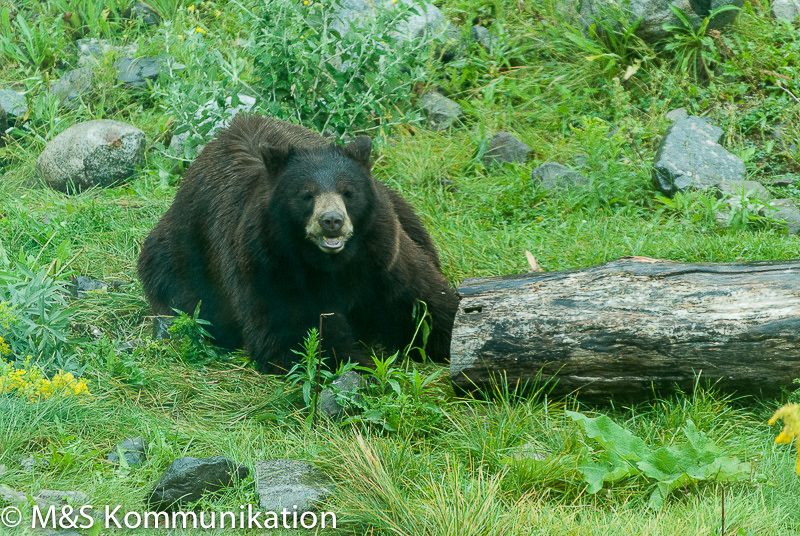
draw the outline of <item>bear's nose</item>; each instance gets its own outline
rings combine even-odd
[[[343,217],[338,211],[329,211],[322,214],[319,219],[319,223],[324,232],[334,234],[338,233],[342,228],[344,221]]]

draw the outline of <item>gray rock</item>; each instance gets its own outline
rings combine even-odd
[[[490,32],[486,27],[476,25],[471,27],[470,34],[471,39],[481,45],[486,50],[491,52],[497,41],[496,37],[491,36]]]
[[[49,468],[50,464],[49,460],[42,459],[38,459],[33,456],[28,456],[19,460],[19,466],[22,471],[30,473],[36,470],[40,470]]]
[[[773,0],[770,4],[772,16],[777,20],[785,20],[791,23],[800,20],[800,0]]]
[[[26,494],[18,492],[8,487],[4,486],[0,486],[0,503],[23,504],[27,503],[27,498]]]
[[[722,130],[695,116],[691,116],[677,121],[666,130],[655,158],[654,176],[659,188],[666,193],[672,194],[677,191],[684,191],[690,188],[703,189],[717,186],[726,181],[743,181],[745,177],[745,166],[741,160],[716,143],[722,135]]]
[[[366,381],[361,375],[354,371],[348,371],[332,382],[331,386],[322,391],[318,401],[317,410],[321,413],[333,418],[339,417],[351,409],[352,405],[350,402],[354,397],[358,396],[358,391],[365,387]]]
[[[133,19],[141,19],[147,26],[156,26],[160,23],[162,19],[160,15],[153,7],[146,3],[141,1],[136,1],[127,13],[127,17]]]
[[[178,71],[185,69],[184,65],[173,61],[172,57],[165,55],[138,58],[124,57],[114,63],[114,67],[117,71],[117,81],[129,87],[139,88],[146,87],[148,82],[156,80],[160,72],[165,71],[169,69]]]
[[[533,169],[530,178],[544,189],[552,192],[585,188],[591,184],[591,181],[586,177],[558,163],[545,163]]]
[[[103,281],[92,279],[84,276],[80,276],[75,279],[74,296],[80,299],[86,298],[89,293],[99,291],[105,291],[109,288],[109,284]]]
[[[416,2],[412,0],[406,0],[403,2],[409,8],[412,14],[408,16],[405,20],[401,20],[391,33],[396,36],[399,43],[403,43],[407,41],[413,41],[428,36],[441,35],[449,30],[449,24],[440,9],[431,3]]]
[[[109,120],[93,120],[72,126],[51,140],[37,159],[36,172],[52,189],[64,192],[72,192],[95,186],[106,187],[120,183],[133,175],[136,167],[144,164],[145,136],[142,131],[125,123]]]
[[[6,88],[7,89],[0,89],[0,108],[2,108],[8,119],[21,119],[27,114],[28,110],[25,95],[14,90]]]
[[[40,490],[36,495],[36,499],[46,502],[54,504],[86,505],[90,504],[90,498],[86,493],[79,491]]]
[[[484,165],[490,167],[507,163],[523,163],[527,161],[531,152],[530,147],[507,132],[500,132],[495,134],[489,143],[488,147],[483,159]]]
[[[420,100],[419,104],[427,119],[428,126],[433,129],[441,131],[449,128],[465,114],[460,105],[437,92],[433,91],[425,94]]]
[[[140,437],[126,439],[115,446],[108,455],[106,459],[114,463],[120,463],[119,451],[121,451],[129,467],[135,467],[144,463],[147,459],[147,443]]]
[[[330,494],[333,486],[328,478],[311,464],[302,461],[286,459],[260,461],[254,462],[254,468],[256,489],[259,496],[259,506],[263,511],[272,512],[279,512],[284,508],[292,511],[296,505],[298,513],[315,510],[315,504],[326,499]]]
[[[222,456],[216,456],[209,458],[184,457],[173,461],[147,495],[145,502],[149,507],[159,510],[170,510],[175,506],[183,503],[197,501],[207,492],[212,492],[232,485],[238,480],[243,480],[250,474],[248,469]]]
[[[134,56],[139,48],[136,44],[124,45],[114,45],[112,40],[92,38],[86,38],[75,41],[78,50],[78,63],[79,67],[92,66],[96,65],[102,57],[109,53],[112,53],[125,56]]]
[[[793,235],[800,235],[800,208],[798,208],[794,201],[789,199],[781,199],[770,202],[770,205],[778,209],[778,210],[769,214],[770,217],[776,220],[782,220],[786,221],[788,232]]]
[[[685,108],[678,108],[670,111],[665,115],[666,119],[674,122],[678,120],[688,118],[688,113]]]
[[[765,179],[765,182],[771,186],[778,187],[783,187],[790,186],[796,182],[796,181],[800,181],[800,176],[792,174],[786,174],[780,176],[772,177]]]
[[[204,104],[195,114],[195,120],[199,122],[198,126],[202,126],[214,120],[214,122],[207,134],[207,139],[211,139],[218,131],[228,126],[233,117],[240,113],[246,113],[251,111],[256,103],[256,99],[244,94],[238,94],[239,105],[233,106],[231,97],[225,98],[225,108],[219,114],[220,106],[216,101],[212,100]],[[170,142],[169,149],[176,154],[183,154],[183,148],[190,135],[190,130],[173,136]],[[212,114],[222,118],[215,120],[206,116]]]
[[[664,24],[681,26],[680,22],[669,7],[670,3],[683,11],[687,16],[696,30],[710,11],[726,5],[742,6],[745,0],[707,0],[700,2],[693,0],[631,0],[627,3],[616,0],[582,0],[579,10],[581,23],[586,27],[598,21],[603,21],[607,24],[618,26],[615,15],[621,9],[627,11],[630,24],[639,21],[635,34],[647,42],[653,43],[670,36],[669,32],[663,28]],[[733,22],[738,14],[738,10],[731,10],[720,14],[713,18],[708,25],[709,29],[721,29]]]
[[[6,466],[4,465],[0,465],[0,478],[2,478],[7,472],[8,471]]]
[[[60,103],[68,109],[72,109],[76,107],[80,101],[80,98],[91,90],[92,85],[93,75],[91,67],[84,67],[68,71],[51,87],[51,94],[59,99]]]
[[[715,187],[721,195],[740,199],[743,197],[750,199],[756,199],[765,203],[769,202],[772,198],[770,193],[761,183],[754,181],[729,182],[727,181],[719,184]]]
[[[420,38],[426,35],[448,32],[451,28],[441,11],[434,4],[415,0],[401,0],[397,1],[387,0],[342,0],[332,6],[330,28],[343,36],[352,26],[361,27],[374,18],[378,9],[402,10],[408,13],[406,17],[398,17],[396,25],[387,29],[387,34],[395,38],[399,43]]]
[[[169,329],[172,325],[175,320],[171,317],[156,316],[153,321],[153,330],[152,337],[157,340],[166,339],[170,339]]]

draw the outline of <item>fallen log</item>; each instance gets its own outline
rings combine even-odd
[[[636,400],[677,387],[690,391],[698,374],[726,393],[774,395],[800,377],[800,261],[688,264],[634,256],[579,270],[467,279],[457,291],[462,297],[453,328],[450,372],[453,385],[468,392],[506,380],[511,387],[547,383],[546,389],[558,396],[579,390],[581,400]]]

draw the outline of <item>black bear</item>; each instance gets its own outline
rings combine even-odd
[[[426,351],[435,360],[448,360],[452,326],[459,299],[441,272],[440,262],[431,238],[409,204],[401,196],[371,177],[371,139],[365,135],[342,147],[301,126],[266,117],[240,115],[207,146],[189,168],[171,207],[146,239],[138,261],[138,271],[147,298],[156,314],[173,314],[173,309],[192,312],[201,301],[201,316],[212,323],[210,331],[219,346],[245,348],[263,372],[286,372],[298,358],[294,353],[310,328],[318,326],[320,314],[333,312],[323,322],[323,348],[327,356],[370,364],[367,345],[399,350],[411,342],[416,328],[412,310],[419,299],[426,304],[432,323]]]

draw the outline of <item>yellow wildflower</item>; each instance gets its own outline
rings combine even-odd
[[[303,5],[307,5],[309,4],[309,0],[304,0],[303,3]]]
[[[198,26],[195,30],[196,32],[201,34],[205,34],[208,32],[202,28]]]
[[[10,347],[3,337],[0,336],[0,357],[6,356],[10,354],[11,353],[11,349]]]
[[[779,419],[784,422],[784,427],[780,433],[775,439],[775,444],[789,444],[794,440],[797,454],[796,467],[797,474],[800,475],[800,405],[796,404],[787,404],[777,410],[768,422],[769,426],[775,423]]]
[[[86,379],[77,379],[69,372],[60,371],[51,379],[47,379],[38,367],[32,366],[27,361],[24,368],[16,369],[10,365],[0,369],[0,394],[14,394],[19,397],[26,398],[32,402],[50,399],[56,397],[86,397],[91,396]]]
[[[193,4],[189,6],[188,6],[187,10],[190,11],[190,12],[195,10],[195,5]]]
[[[215,17],[219,17],[221,14],[222,13],[221,10],[217,9],[216,11],[215,9]]]

